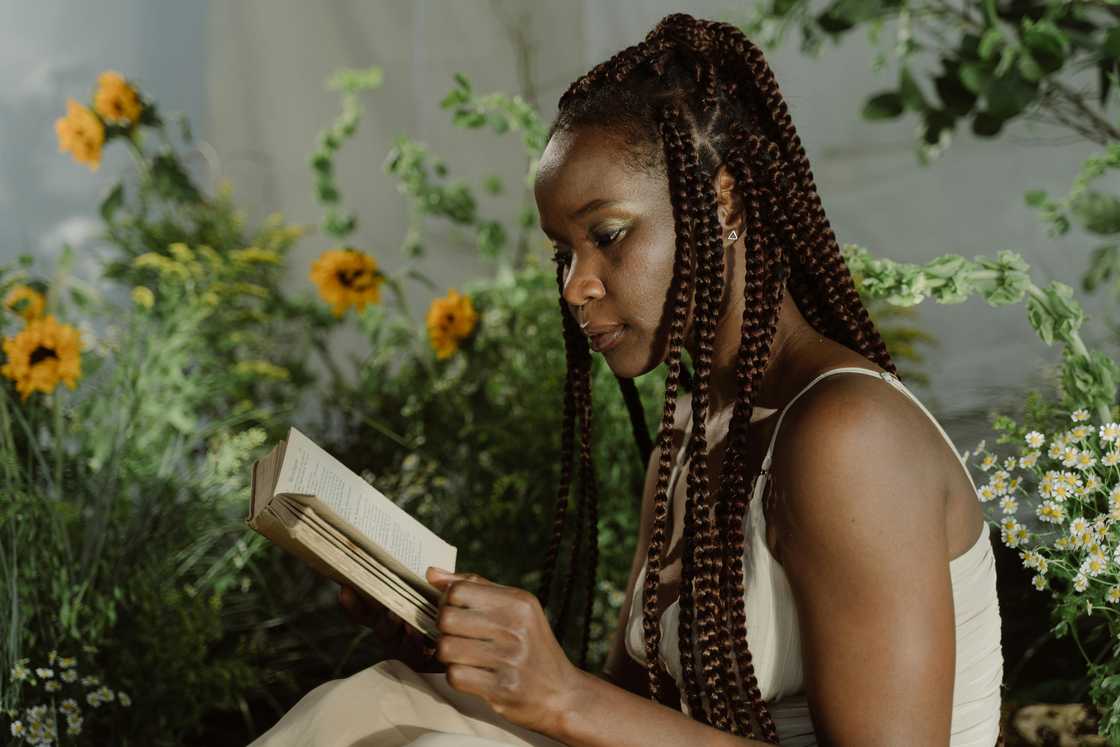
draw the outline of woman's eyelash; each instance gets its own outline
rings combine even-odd
[[[597,245],[601,247],[608,245],[614,242],[617,238],[625,229],[620,227],[606,234],[596,234],[594,238]],[[605,243],[600,243],[600,239],[606,239]]]
[[[597,234],[593,235],[593,239],[597,246],[604,248],[614,243],[626,229],[621,227],[604,234]],[[571,253],[556,248],[550,260],[557,264],[568,264],[571,259]]]

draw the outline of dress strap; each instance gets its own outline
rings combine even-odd
[[[824,371],[816,377],[791,399],[782,410],[771,437],[761,468],[761,473],[768,473],[771,464],[774,445],[783,418],[790,406],[803,394],[816,383],[830,374],[844,372],[860,373],[881,378],[911,399],[934,424],[959,461],[975,492],[977,491],[976,485],[971,473],[956,447],[942,426],[918,398],[904,385],[898,377],[887,371],[877,371],[862,367],[847,366],[834,368]]]

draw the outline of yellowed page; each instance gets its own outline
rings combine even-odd
[[[380,561],[414,586],[423,590],[430,598],[439,594],[424,578],[428,565],[454,570],[456,550],[299,431],[291,427],[274,493],[286,495],[310,507]]]

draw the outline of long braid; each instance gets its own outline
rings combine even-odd
[[[693,231],[696,224],[687,191],[687,183],[690,173],[685,151],[685,138],[679,123],[679,115],[674,109],[666,109],[659,112],[658,122],[661,132],[676,225],[682,229],[678,231],[678,242],[684,241],[695,259],[697,270],[693,276],[694,293],[702,307],[708,297],[707,261],[697,246]],[[679,596],[680,614],[678,637],[686,695],[691,712],[703,720],[704,712],[701,690],[697,685],[697,675],[692,643],[693,595],[696,518],[696,499],[695,484],[691,468],[684,513],[682,568],[682,579]],[[700,433],[696,431],[697,398],[702,387],[706,390],[707,382],[698,362],[693,395],[693,431],[689,454],[696,453],[691,443],[703,435],[704,415],[700,416]],[[659,577],[652,574],[647,579],[647,587],[652,577],[659,585]]]
[[[667,540],[673,428],[677,396],[687,377],[681,358],[689,305],[696,301],[692,319],[696,342],[691,442],[686,457],[691,462],[685,499],[679,637],[682,672],[682,696],[692,717],[733,733],[754,736],[755,721],[764,740],[779,740],[757,680],[747,639],[743,563],[750,494],[756,477],[745,464],[753,403],[768,363],[782,298],[786,288],[810,325],[893,372],[894,366],[857,293],[820,200],[806,156],[775,79],[761,52],[734,26],[675,14],[666,17],[641,43],[621,51],[572,84],[561,99],[560,109],[549,133],[597,125],[623,136],[625,163],[633,168],[664,171],[673,208],[676,242],[670,313],[665,400],[657,440],[659,454],[643,595],[642,620],[650,697],[659,700],[660,614],[657,595]],[[715,326],[723,291],[722,239],[711,182],[716,168],[725,163],[735,179],[745,209],[745,304],[735,367],[737,389],[719,481],[709,479],[707,418]],[[578,388],[590,378],[590,363],[580,356],[564,322],[569,366],[565,402],[581,420],[581,524],[595,522],[597,498],[590,447],[590,389],[585,399]],[[571,450],[560,473],[570,483]],[[620,383],[633,423],[634,401]],[[556,525],[562,530],[564,517],[558,500]],[[557,554],[550,544],[549,560],[555,565]]]
[[[620,377],[616,377],[627,411],[638,452],[641,465],[648,464],[653,448],[653,442],[649,432],[644,410],[639,392],[633,379]]]
[[[580,375],[580,344],[586,344],[576,322],[561,295],[559,301],[565,344],[565,352],[567,361],[563,405],[561,444],[561,471],[553,517],[553,528],[543,567],[538,597],[543,607],[550,608],[552,583],[563,535],[567,510],[570,499],[574,457],[574,423],[576,416],[576,380]],[[562,294],[564,267],[557,267],[557,284]]]
[[[565,630],[568,616],[576,591],[585,534],[593,534],[592,543],[596,540],[598,534],[589,530],[587,525],[590,506],[592,477],[589,445],[590,439],[590,394],[591,370],[589,353],[580,352],[578,371],[579,375],[574,383],[575,389],[574,403],[580,424],[580,441],[579,478],[577,488],[577,511],[574,534],[569,555],[569,570],[565,577],[560,596],[560,605],[557,617],[560,628]],[[593,591],[589,588],[588,595],[593,597]],[[593,587],[593,575],[588,585]]]
[[[590,640],[591,619],[595,594],[595,581],[599,555],[598,538],[598,487],[593,467],[591,446],[592,420],[591,371],[588,364],[584,381],[584,392],[580,402],[581,422],[580,450],[582,493],[584,499],[581,503],[581,513],[585,516],[588,541],[587,560],[587,574],[588,578],[585,600],[583,636],[579,647],[580,655],[580,666],[586,669]]]

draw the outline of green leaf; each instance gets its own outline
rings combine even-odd
[[[985,61],[990,61],[994,59],[996,55],[1005,45],[1006,41],[1001,31],[997,27],[993,27],[986,30],[982,36],[979,43],[978,52],[980,58]]]
[[[1046,190],[1034,189],[1033,190],[1029,190],[1024,194],[1024,198],[1027,205],[1033,207],[1038,208],[1043,206],[1047,200],[1048,196]]]
[[[991,80],[991,73],[986,67],[978,63],[967,62],[961,65],[959,77],[962,84],[966,89],[977,95],[983,94]]]
[[[1104,55],[1113,59],[1120,59],[1120,24],[1108,30],[1103,39],[1101,45],[1101,50]]]
[[[1072,211],[1079,219],[1085,229],[1093,233],[1104,235],[1120,233],[1120,199],[1114,195],[1092,190],[1086,190],[1075,197],[1071,204]]]
[[[1090,293],[1113,278],[1120,278],[1120,245],[1111,244],[1098,247],[1091,254],[1089,267],[1082,279],[1082,288]]]
[[[100,214],[107,223],[111,223],[113,216],[123,203],[124,199],[124,192],[123,183],[118,182],[101,203],[99,209]]]
[[[977,135],[983,137],[993,137],[999,133],[1005,121],[1005,118],[997,117],[986,111],[978,111],[974,117],[972,123],[972,132]]]
[[[1023,40],[1031,55],[1043,72],[1052,73],[1063,67],[1069,42],[1063,32],[1051,22],[1043,20],[1031,23],[1029,19],[1024,19],[1024,25],[1030,24],[1023,33]]]
[[[1010,70],[1006,74],[993,80],[986,90],[985,95],[987,105],[986,109],[992,114],[1002,119],[1007,119],[1019,114],[1030,104],[1034,101],[1036,94],[1036,89],[1015,70]]]
[[[867,100],[861,113],[864,118],[871,121],[893,119],[901,115],[904,109],[903,103],[899,94],[894,91],[888,91],[873,96]]]
[[[899,95],[905,108],[919,112],[927,110],[929,107],[921,90],[916,81],[910,72],[908,67],[904,65],[901,69],[899,87]]]
[[[977,100],[977,95],[966,87],[961,80],[959,65],[953,64],[947,64],[942,74],[934,79],[935,90],[947,111],[958,117],[968,114],[973,108]]]

